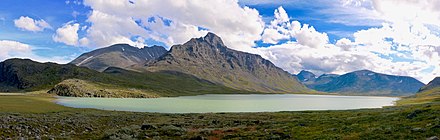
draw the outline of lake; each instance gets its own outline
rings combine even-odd
[[[367,108],[380,108],[384,106],[391,106],[400,98],[386,97],[358,96],[317,95],[293,94],[241,94],[237,95],[215,94],[209,94],[207,95],[172,97],[154,98],[87,98],[65,97],[59,97],[56,101],[57,104],[77,108],[91,108],[109,110],[143,112],[176,113],[197,113],[220,112],[267,112],[290,111],[321,110],[343,110]]]

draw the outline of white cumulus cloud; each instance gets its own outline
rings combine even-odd
[[[55,34],[52,37],[55,42],[59,42],[63,43],[67,45],[75,46],[79,45],[79,41],[78,32],[80,25],[77,23],[68,22],[60,28],[57,29]]]
[[[50,29],[51,27],[47,22],[42,19],[40,20],[35,20],[29,17],[25,16],[21,16],[19,19],[15,19],[14,22],[15,26],[23,30],[36,32],[38,31],[42,31],[47,28]]]
[[[240,6],[236,0],[182,0],[178,1],[172,0],[139,0],[131,2],[123,0],[117,1],[95,0],[84,0],[85,5],[90,6],[93,11],[90,15],[88,21],[92,24],[87,32],[87,37],[90,41],[92,46],[103,47],[115,42],[120,42],[133,43],[137,37],[159,41],[169,45],[184,43],[191,38],[199,37],[208,31],[212,31],[223,38],[226,44],[232,48],[240,50],[248,50],[255,45],[255,41],[260,40],[264,24],[257,10],[247,7]]]
[[[321,33],[316,31],[313,27],[306,24],[301,25],[299,21],[294,21],[290,22],[287,14],[283,7],[280,7],[274,11],[275,18],[270,23],[264,30],[262,37],[263,43],[278,44],[279,41],[288,39],[295,38],[298,43],[305,46],[316,47],[322,46],[328,43],[328,37],[326,33]]]
[[[347,25],[372,25],[376,27],[357,31],[351,36],[354,38],[342,38],[333,43],[329,42],[327,33],[317,31],[313,26],[292,20],[282,6],[274,10],[274,19],[269,23],[264,23],[259,12],[255,9],[239,5],[237,0],[141,0],[131,1],[119,0],[110,2],[105,0],[85,0],[83,4],[93,9],[86,21],[91,24],[80,31],[86,31],[85,36],[80,39],[77,33],[80,27],[76,24],[67,24],[58,30],[54,40],[75,46],[82,45],[93,47],[104,47],[117,43],[126,43],[140,47],[145,46],[145,40],[149,39],[162,42],[169,46],[183,43],[191,38],[203,36],[208,32],[213,32],[220,36],[228,47],[237,50],[259,54],[273,62],[278,66],[292,73],[296,73],[303,69],[310,70],[318,74],[327,73],[335,73],[340,74],[356,70],[367,69],[382,73],[399,75],[412,76],[426,82],[440,74],[439,44],[440,10],[431,5],[439,5],[437,1],[431,0],[391,0],[387,1],[371,0],[342,0],[338,2],[326,2],[334,8],[325,8],[318,11],[339,18],[329,19],[329,23],[341,23]],[[265,48],[256,48],[256,40],[273,45]]]
[[[26,56],[31,53],[31,46],[16,41],[6,40],[0,40],[0,61],[13,57],[22,57]]]
[[[73,55],[71,56],[58,56],[44,57],[37,54],[33,51],[34,47],[31,45],[24,43],[16,41],[10,40],[0,40],[0,61],[3,61],[7,59],[14,58],[22,58],[31,59],[35,61],[42,62],[53,62],[58,63],[65,64],[71,61],[74,57]]]
[[[278,66],[292,73],[297,73],[303,69],[309,70],[318,74],[329,73],[341,74],[355,70],[366,69],[388,74],[411,76],[416,78],[426,83],[434,77],[440,75],[440,61],[439,57],[440,51],[440,40],[439,36],[424,24],[415,22],[410,23],[406,22],[397,22],[385,23],[380,27],[372,28],[358,31],[353,34],[353,41],[344,37],[333,44],[329,43],[327,35],[316,30],[306,24],[301,25],[298,21],[288,21],[280,17],[288,17],[285,13],[280,13],[282,6],[275,11],[275,18],[266,28],[262,36],[265,43],[277,44],[272,46],[257,49],[260,54],[273,62]],[[286,43],[279,44],[281,40],[287,40]]]

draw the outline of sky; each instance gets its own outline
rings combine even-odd
[[[3,0],[0,3],[0,61],[12,58],[28,58],[41,62],[67,63],[86,52],[118,43],[126,43],[140,48],[156,45],[161,45],[168,49],[173,45],[184,43],[190,39],[204,36],[208,32],[212,32],[220,36],[228,47],[237,50],[260,55],[286,71],[295,74],[302,70],[308,70],[318,75],[326,73],[341,74],[353,71],[366,69],[381,73],[413,77],[425,83],[440,75],[440,9],[436,8],[440,6],[440,1],[433,0],[292,0],[150,0]]]

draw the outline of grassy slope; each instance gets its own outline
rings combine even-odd
[[[436,87],[438,88],[428,89],[430,90],[424,90],[421,92],[416,94],[416,95],[408,97],[403,98],[403,99],[398,101],[397,104],[398,105],[418,104],[420,104],[432,102],[440,102],[440,87]]]
[[[84,139],[88,138],[107,139],[113,137],[125,139],[134,138],[186,139],[201,135],[206,138],[237,138],[254,139],[258,137],[265,139],[273,138],[290,139],[423,139],[434,136],[440,136],[440,105],[439,101],[418,105],[413,105],[390,107],[382,109],[369,109],[345,111],[311,111],[267,113],[228,113],[186,114],[167,114],[104,111],[89,109],[75,109],[59,106],[50,102],[53,98],[42,96],[0,96],[0,140],[9,137],[16,137],[20,135],[31,138],[37,135],[43,138],[65,138]],[[152,125],[152,129],[144,130],[140,129],[143,124]]]
[[[241,91],[225,87],[220,85],[216,85],[189,75],[178,73],[151,72],[147,72],[141,73],[135,72],[114,68],[114,69],[106,71],[107,73],[99,74],[107,79],[102,80],[90,80],[86,79],[83,85],[89,85],[83,90],[90,91],[100,91],[98,90],[114,91],[113,94],[120,94],[111,97],[137,97],[137,95],[128,95],[137,93],[146,95],[141,97],[161,97],[180,96],[197,95],[211,93],[209,94],[224,93],[226,94],[231,93],[251,93],[246,91]],[[62,83],[72,83],[68,80]]]
[[[36,94],[20,95],[14,94],[16,95],[9,95],[3,94],[5,95],[0,95],[0,112],[6,112],[27,113],[46,113],[55,112],[68,111],[72,111],[76,109],[66,107],[59,105],[53,103],[54,99],[56,99],[51,96],[48,96],[44,94]]]
[[[134,72],[116,68],[106,70],[106,74],[109,74],[116,78],[108,82],[102,82],[107,84],[107,86],[112,86],[125,88],[130,89],[145,89],[155,93],[161,96],[183,96],[192,95],[224,93],[251,93],[247,91],[241,91],[233,89],[219,85],[214,84],[202,79],[200,79],[190,75],[176,72],[146,72],[142,73]]]
[[[236,90],[219,85],[214,84],[204,80],[185,74],[173,72],[149,72],[141,73],[114,68],[112,68],[103,73],[88,69],[71,65],[62,65],[51,63],[40,63],[24,59],[11,59],[1,63],[5,68],[9,81],[3,81],[0,85],[0,91],[23,92],[46,90],[51,88],[58,83],[64,80],[75,78],[87,81],[95,85],[101,85],[99,86],[93,86],[103,89],[111,89],[131,91],[135,90],[138,91],[140,90],[145,93],[151,93],[151,96],[175,96],[194,95],[210,93],[248,93],[250,92]],[[15,85],[15,89],[11,87]]]

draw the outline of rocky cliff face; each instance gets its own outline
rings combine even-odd
[[[411,95],[416,93],[424,84],[412,77],[400,76],[389,75],[377,73],[367,70],[361,70],[352,72],[342,75],[333,75],[325,74],[320,76],[313,81],[308,81],[303,83],[309,88],[314,89],[318,91],[329,92],[333,92],[345,94],[364,95],[385,95],[396,96]]]
[[[147,70],[152,71],[177,71],[197,76],[197,77],[208,80],[212,82],[237,89],[259,92],[282,93],[305,92],[309,90],[298,81],[295,76],[293,76],[279,68],[269,61],[264,59],[258,55],[237,51],[227,48],[223,43],[221,38],[212,33],[208,33],[205,37],[199,38],[194,38],[182,45],[178,45],[172,46],[171,50],[159,58],[155,61],[150,62],[145,65]]]
[[[85,67],[99,71],[103,71],[109,67],[114,67],[125,68],[129,67],[133,65],[141,65],[147,62],[155,59],[163,55],[167,50],[160,46],[145,47],[140,49],[126,44],[117,44],[104,48],[99,49],[83,54],[70,63],[75,65]]]

